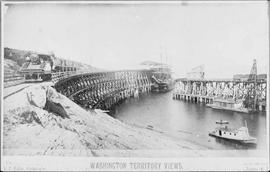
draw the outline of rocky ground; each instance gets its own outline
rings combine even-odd
[[[56,92],[52,87],[44,85],[35,85],[27,88],[5,99],[3,103],[3,155],[46,155],[85,156],[123,156],[158,155],[162,152],[177,150],[187,150],[189,155],[194,156],[200,155],[196,150],[204,148],[189,142],[181,140],[176,140],[155,131],[126,124],[118,120],[113,118],[99,110],[88,111],[82,108],[64,96]]]

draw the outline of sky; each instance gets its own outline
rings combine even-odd
[[[269,61],[269,47],[267,3],[260,0],[260,2],[233,2],[227,3],[223,2],[161,3],[133,3],[81,4],[44,4],[40,3],[36,4],[25,3],[21,4],[6,4],[4,8],[4,23],[3,27],[4,47],[43,52],[54,52],[56,56],[89,64],[101,68],[111,70],[138,68],[140,63],[147,60],[152,60],[158,62],[165,62],[171,65],[176,77],[184,77],[193,68],[200,65],[204,65],[206,78],[232,78],[233,74],[241,73],[248,74],[252,68],[253,59],[257,59],[258,73],[267,73]]]

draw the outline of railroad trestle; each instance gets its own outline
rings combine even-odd
[[[246,107],[251,107],[255,106],[255,109],[266,111],[266,105],[267,85],[266,81],[257,81],[255,85],[254,82],[245,81],[225,80],[215,80],[193,79],[184,79],[178,80],[173,94],[173,98],[177,99],[181,99],[194,102],[199,102],[210,103],[216,98],[220,98],[230,100],[228,99],[242,101]],[[249,100],[253,99],[251,104]]]
[[[125,70],[121,71],[113,71],[92,73],[88,73],[73,75],[58,81],[54,85],[55,89],[62,94],[68,97],[75,102],[80,105],[86,108],[99,108],[105,110],[111,108],[111,106],[122,100],[126,98],[132,97],[136,97],[140,94],[150,92],[151,90],[150,72],[147,70]]]

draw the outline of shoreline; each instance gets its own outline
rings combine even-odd
[[[98,109],[92,110],[86,110],[73,102],[66,97],[58,93],[51,87],[47,85],[38,86],[34,85],[27,88],[5,99],[4,103],[3,126],[3,156],[26,155],[36,156],[34,155],[73,156],[102,157],[104,156],[111,157],[179,157],[224,156],[242,156],[251,155],[260,157],[264,156],[264,150],[215,150],[183,138],[175,138],[164,132],[132,124],[127,123],[114,118]],[[68,118],[64,118],[54,113],[44,110],[45,105],[48,100],[56,103],[60,103],[67,113]],[[29,94],[33,96],[29,102]],[[35,116],[36,120],[32,117]]]
[[[162,133],[144,128],[141,128],[124,123],[98,110],[92,113],[82,108],[64,96],[58,93],[51,87],[43,85],[41,86],[31,86],[5,99],[4,103],[3,126],[3,149],[4,155],[15,155],[19,154],[20,150],[29,150],[29,153],[25,152],[22,155],[48,155],[52,154],[61,155],[66,155],[65,150],[81,150],[79,155],[96,156],[102,156],[104,150],[155,150],[156,149],[161,150],[172,149],[177,150],[186,149],[195,150],[204,148],[195,144],[183,140],[170,138]],[[64,118],[54,113],[45,110],[45,105],[48,100],[56,103],[60,103],[66,112],[69,118]],[[196,150],[191,153],[197,157]],[[91,150],[98,150],[96,154]],[[29,101],[29,95],[31,95],[31,101]],[[125,154],[124,151],[118,154]],[[73,154],[77,155],[78,151]]]

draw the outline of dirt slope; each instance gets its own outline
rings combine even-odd
[[[201,149],[201,147],[185,141],[175,140],[160,133],[148,129],[140,128],[126,124],[98,110],[94,111],[87,111],[76,104],[64,96],[58,93],[52,88],[48,86],[37,86],[32,86],[16,94],[11,96],[4,100],[3,129],[3,151],[4,155],[41,155],[98,156],[135,156],[146,153],[143,151],[132,151],[135,150],[189,150]],[[46,103],[52,102],[68,115],[64,116],[51,108],[49,113]],[[192,154],[197,155],[195,150]]]

